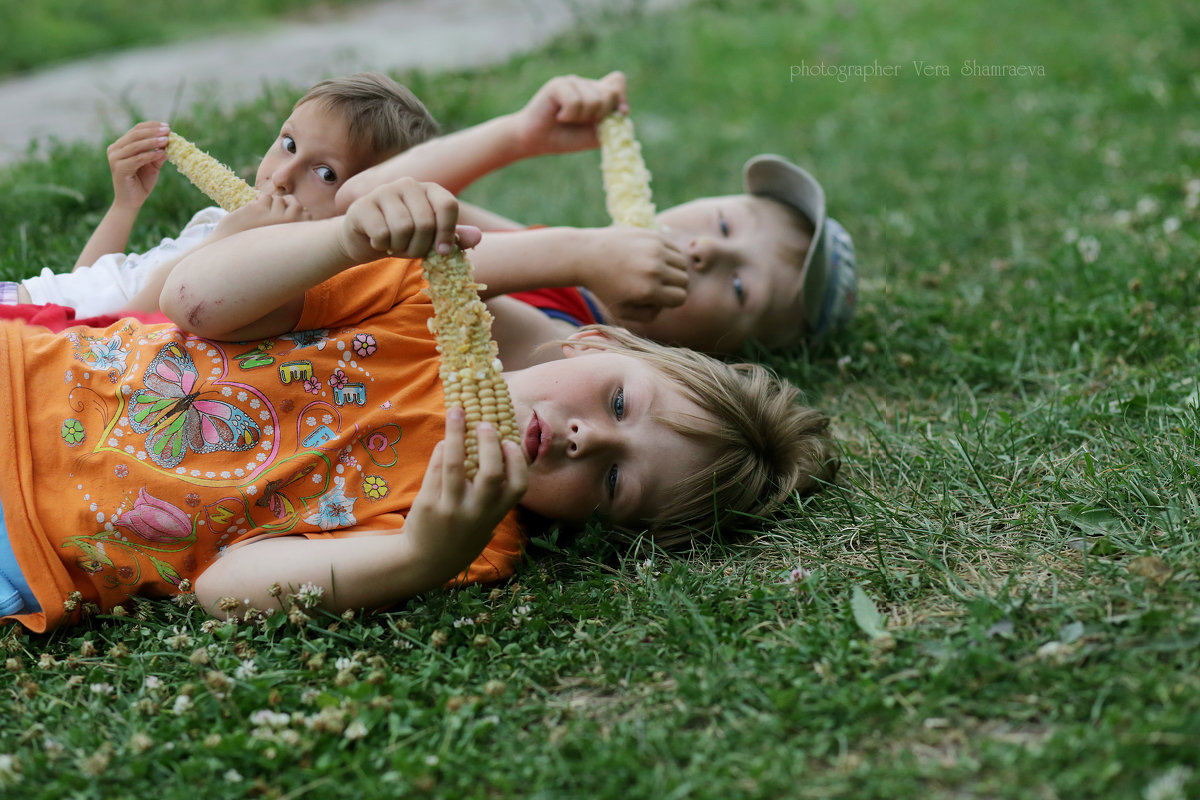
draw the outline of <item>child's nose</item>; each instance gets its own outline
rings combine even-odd
[[[691,269],[696,272],[702,273],[718,269],[733,259],[733,251],[726,241],[705,237],[700,237],[692,242],[689,253]]]
[[[613,441],[613,432],[605,426],[576,420],[569,423],[566,448],[567,456],[577,458],[598,453],[611,448]]]
[[[711,262],[713,247],[713,241],[707,237],[703,237],[692,241],[689,249],[690,253],[690,263],[692,270],[699,272],[707,270]]]
[[[291,194],[294,187],[294,170],[290,164],[285,164],[277,168],[270,177],[270,181],[274,184],[276,194]]]

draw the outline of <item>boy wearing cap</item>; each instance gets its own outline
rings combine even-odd
[[[744,194],[698,199],[658,213],[659,230],[552,228],[529,229],[485,211],[464,207],[461,219],[491,231],[471,254],[495,318],[494,332],[506,365],[518,369],[546,356],[536,346],[561,337],[579,325],[602,322],[624,326],[643,336],[712,353],[737,353],[751,338],[770,348],[786,347],[834,333],[853,315],[857,287],[853,243],[841,225],[827,215],[824,190],[811,174],[775,154],[750,158],[743,170]],[[349,180],[338,193],[338,206],[346,205],[378,183],[403,175],[439,182],[456,194],[479,177],[515,161],[538,155],[597,147],[594,124],[612,111],[628,111],[624,76],[616,71],[597,81],[570,76],[551,79],[522,110],[423,144]]]

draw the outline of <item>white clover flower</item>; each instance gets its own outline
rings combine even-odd
[[[1186,800],[1185,786],[1192,773],[1192,768],[1177,765],[1171,768],[1151,781],[1143,790],[1142,797],[1146,800]]]
[[[291,748],[295,748],[303,742],[299,732],[289,728],[281,731],[278,735],[277,739],[279,743]]]
[[[143,687],[146,691],[155,691],[161,688],[162,684],[161,679],[155,675],[147,675],[144,680]]]
[[[1078,240],[1080,235],[1078,229],[1074,227],[1070,227],[1064,231],[1063,238],[1064,243],[1069,244],[1073,244]]]
[[[1148,196],[1144,196],[1138,200],[1135,211],[1139,217],[1147,217],[1157,212],[1159,208],[1159,203],[1154,197]]]
[[[798,566],[789,572],[788,579],[788,583],[798,583],[804,580],[808,577],[813,574],[813,571],[802,566]]]
[[[466,626],[473,626],[475,623],[475,619],[468,617],[460,617],[453,622],[453,627],[458,628]]]
[[[243,776],[235,769],[230,768],[223,775],[223,779],[229,783],[236,783],[243,780]]]
[[[1132,221],[1133,215],[1131,211],[1125,209],[1121,209],[1113,213],[1113,217],[1112,217],[1114,225],[1121,228],[1128,227]]]
[[[1163,233],[1169,236],[1177,232],[1181,227],[1181,222],[1176,216],[1169,216],[1163,222]]]
[[[6,787],[13,786],[22,781],[21,766],[19,760],[14,756],[10,754],[0,754],[0,787]]]
[[[249,718],[249,722],[257,727],[280,728],[286,727],[289,723],[291,718],[288,714],[276,712],[269,709],[262,709],[252,713]]]
[[[1094,263],[1099,257],[1101,246],[1099,242],[1095,237],[1090,236],[1086,236],[1079,239],[1077,243],[1077,248],[1084,262],[1088,264]]]
[[[348,740],[356,740],[364,737],[368,734],[368,729],[365,723],[358,719],[355,719],[347,726],[343,733],[344,738]]]
[[[175,715],[181,716],[189,711],[193,706],[193,702],[190,696],[186,695],[179,695],[174,701],[172,710]]]
[[[236,677],[243,680],[249,679],[253,677],[257,674],[257,666],[251,659],[245,659],[240,663],[235,672]]]
[[[90,684],[90,691],[94,694],[105,696],[111,696],[114,692],[114,688],[111,684],[104,682]]]
[[[323,588],[313,583],[309,582],[302,585],[295,596],[296,601],[302,606],[307,608],[316,606],[323,595]]]

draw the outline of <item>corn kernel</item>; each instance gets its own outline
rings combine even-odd
[[[506,385],[502,377],[497,345],[491,338],[492,316],[478,294],[478,285],[472,281],[473,267],[461,249],[445,256],[432,252],[424,259],[424,272],[434,309],[436,339],[442,356],[439,371],[445,391],[446,408],[463,407],[468,421],[465,465],[468,477],[473,477],[478,467],[475,426],[481,419],[493,422],[502,440],[518,441],[516,419]]]
[[[227,211],[233,211],[250,202],[257,196],[257,191],[217,160],[174,132],[169,132],[166,150],[167,159],[186,177],[207,196]]]
[[[644,228],[655,228],[655,207],[651,199],[650,174],[644,163],[639,142],[635,138],[632,120],[627,114],[611,114],[596,125],[601,147],[601,163],[608,213],[616,225]]]

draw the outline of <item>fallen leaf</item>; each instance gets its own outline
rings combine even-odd
[[[1157,585],[1161,586],[1172,576],[1173,572],[1162,559],[1156,556],[1142,556],[1134,559],[1129,563],[1128,570],[1133,574],[1150,579]]]
[[[853,589],[851,603],[854,618],[861,630],[874,640],[886,635],[884,620],[873,601],[860,586],[855,585]]]

